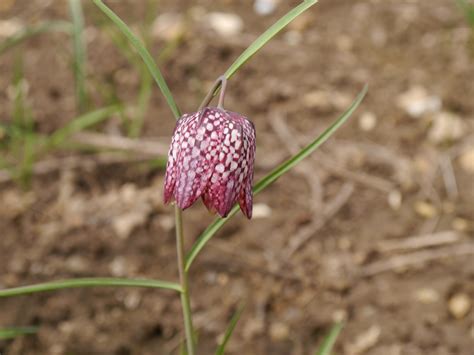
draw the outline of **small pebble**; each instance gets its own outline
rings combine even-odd
[[[465,317],[469,312],[471,308],[471,299],[467,294],[463,293],[458,293],[450,298],[448,305],[449,311],[452,316],[457,319],[461,319]]]
[[[353,355],[359,354],[363,354],[367,353],[369,349],[376,345],[380,337],[381,333],[381,327],[378,325],[372,325],[371,327],[359,334],[355,340],[351,343],[346,345],[346,353]]]
[[[439,112],[433,116],[433,120],[432,125],[428,133],[428,137],[430,141],[436,144],[455,141],[462,137],[465,130],[465,126],[464,123],[460,117],[449,112]]]
[[[125,275],[127,271],[127,265],[126,260],[122,257],[118,256],[111,261],[109,265],[109,269],[112,275],[116,277],[126,276]]]
[[[265,218],[270,217],[272,213],[272,208],[267,205],[262,203],[258,203],[253,206],[253,218],[257,219],[260,218]]]
[[[331,108],[330,95],[329,93],[325,91],[315,90],[316,91],[311,91],[304,94],[302,98],[304,106],[308,108],[330,109]]]
[[[465,232],[469,231],[470,227],[470,223],[466,219],[457,217],[453,220],[452,225],[453,229],[459,232]]]
[[[180,37],[185,33],[185,25],[183,17],[181,14],[168,12],[170,13],[164,13],[158,16],[155,20],[152,26],[152,35],[157,38],[167,41],[171,41],[175,40]]]
[[[332,315],[332,320],[335,322],[343,322],[347,320],[348,318],[348,312],[344,309],[337,309],[339,310],[335,310]]]
[[[402,202],[402,195],[400,191],[396,190],[391,190],[393,191],[390,191],[387,198],[389,206],[394,210],[399,210],[401,206]]]
[[[273,341],[283,341],[289,338],[290,330],[286,324],[279,322],[277,322],[270,325],[270,335]]]
[[[441,99],[437,96],[428,94],[425,88],[418,86],[416,86],[411,88],[407,91],[399,95],[397,100],[398,106],[404,110],[409,115],[414,118],[418,118],[427,113],[440,111],[441,105]]]
[[[132,291],[126,295],[123,301],[126,308],[130,310],[134,310],[135,309],[140,305],[141,299],[141,295],[136,291]]]
[[[376,125],[377,121],[376,115],[371,112],[364,112],[359,118],[358,124],[360,129],[364,131],[370,131],[374,129]]]
[[[418,214],[423,217],[428,219],[436,216],[438,212],[435,206],[434,206],[430,203],[423,201],[417,201],[415,204],[414,208],[417,214]]]
[[[439,293],[435,290],[431,288],[424,288],[416,290],[415,294],[415,298],[420,302],[424,304],[430,304],[435,303],[439,301],[440,297]]]
[[[237,35],[242,31],[243,27],[243,23],[242,19],[238,16],[234,14],[230,13],[217,12],[213,12],[208,14],[205,18],[205,20],[210,27],[212,29],[218,34],[223,37],[233,37]]]
[[[217,282],[220,286],[224,286],[228,284],[229,280],[229,276],[225,273],[219,273],[217,276]]]
[[[301,33],[293,30],[289,30],[291,31],[287,31],[283,36],[284,41],[288,44],[292,46],[295,46],[301,44],[303,37]]]
[[[462,169],[468,173],[473,174],[474,174],[474,148],[472,148],[462,153],[459,159],[459,163],[460,163]]]
[[[13,35],[24,28],[24,26],[19,20],[15,19],[7,19],[9,20],[4,20],[0,21],[0,38],[4,38],[9,37]]]
[[[67,270],[74,273],[82,273],[88,270],[88,266],[89,264],[87,260],[83,257],[76,255],[74,255],[66,259],[65,265]]]
[[[259,15],[264,16],[269,15],[275,11],[277,4],[277,0],[255,0],[254,3],[254,11]]]

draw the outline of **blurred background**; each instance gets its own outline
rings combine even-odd
[[[474,188],[474,3],[461,0],[323,0],[297,19],[244,66],[229,82],[226,100],[227,109],[244,114],[254,121],[257,131],[256,181],[319,134],[348,107],[366,82],[370,92],[349,122],[313,155],[254,199],[254,219],[249,222],[240,213],[220,231],[196,260],[190,275],[192,304],[202,355],[211,352],[240,302],[247,304],[228,348],[229,354],[311,354],[336,320],[346,324],[335,348],[335,354],[436,355],[472,354],[474,336],[472,305],[474,292]],[[94,276],[141,277],[176,280],[173,208],[162,203],[165,156],[174,124],[173,116],[142,62],[126,40],[90,1],[42,0],[0,0],[0,289],[62,278]],[[182,334],[180,300],[168,291],[102,288],[67,291],[0,300],[0,326],[38,326],[37,334],[0,342],[1,354],[177,354]],[[105,2],[145,41],[164,75],[183,112],[194,111],[213,82],[255,38],[299,1],[126,0]],[[186,240],[188,249],[213,218],[199,201],[184,214]]]

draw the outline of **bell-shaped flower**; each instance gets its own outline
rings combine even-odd
[[[167,204],[174,198],[179,208],[185,209],[192,205],[201,196],[208,210],[215,211],[222,217],[226,217],[237,201],[242,211],[246,217],[250,219],[252,215],[252,186],[256,145],[255,129],[253,123],[243,116],[233,112],[227,111],[220,107],[205,107],[197,112],[183,115],[178,121],[172,139],[169,151],[166,172],[164,192],[164,200]]]

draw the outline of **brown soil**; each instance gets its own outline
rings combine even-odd
[[[474,293],[473,233],[474,197],[472,164],[474,103],[472,34],[454,1],[331,1],[322,1],[254,57],[229,83],[227,108],[250,116],[257,128],[257,180],[286,157],[295,146],[310,141],[347,107],[365,82],[370,84],[369,94],[350,122],[316,154],[255,198],[256,217],[250,223],[240,214],[225,226],[197,259],[190,274],[193,310],[202,354],[211,354],[228,321],[242,301],[246,307],[228,348],[228,354],[311,354],[335,320],[345,319],[346,325],[336,345],[335,354],[471,354],[473,347],[473,317],[456,300],[472,301]],[[135,163],[116,163],[61,170],[33,177],[31,190],[25,191],[10,181],[0,185],[0,288],[64,278],[92,276],[128,276],[175,280],[177,276],[171,207],[161,204],[163,171]],[[38,325],[38,334],[0,342],[0,354],[176,354],[182,334],[180,302],[173,292],[111,288],[72,290],[0,300],[0,326]],[[254,13],[251,1],[160,1],[159,12],[178,11],[189,14],[187,36],[161,67],[183,111],[195,110],[210,82],[220,75],[252,40],[298,1],[283,2],[268,18]],[[29,99],[38,131],[48,134],[76,115],[69,39],[64,33],[43,34],[0,57],[0,122],[10,122],[12,102],[8,91],[18,54],[22,54]],[[88,45],[89,89],[97,106],[105,105],[104,87],[115,87],[120,100],[134,105],[139,85],[137,70],[122,56],[100,26],[105,21],[93,5],[85,2]],[[417,85],[442,100],[442,109],[462,123],[461,132],[439,144],[429,139],[438,113],[428,113],[413,119],[397,103],[399,96]],[[0,12],[1,21],[15,17],[25,24],[50,19],[68,19],[67,1],[18,0]],[[198,11],[223,11],[236,13],[246,23],[241,37],[222,39],[192,18]],[[153,90],[144,137],[168,142],[175,123],[157,88]],[[199,202],[185,213],[187,248],[213,218]],[[136,29],[147,13],[144,2],[124,1],[111,7]],[[121,121],[113,119],[99,130],[104,134],[117,134]],[[427,235],[431,245],[404,245],[418,235]],[[74,152],[50,154],[47,158],[85,155]],[[154,38],[153,53],[158,53],[164,41]],[[122,225],[134,221],[131,235]],[[453,171],[458,193],[449,183]]]

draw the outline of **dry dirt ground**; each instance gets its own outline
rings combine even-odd
[[[224,328],[241,301],[247,305],[228,348],[228,354],[311,354],[335,321],[344,320],[346,325],[335,347],[334,354],[435,355],[472,354],[474,325],[471,305],[474,292],[473,232],[474,124],[473,33],[453,0],[376,1],[322,0],[246,64],[228,85],[227,108],[250,116],[258,131],[256,180],[321,131],[345,109],[366,82],[370,86],[368,95],[349,123],[309,159],[255,198],[255,218],[249,222],[240,213],[217,234],[194,264],[190,275],[193,310],[202,354],[212,353]],[[163,170],[140,162],[148,141],[158,153],[168,144],[174,121],[158,90],[154,87],[146,118],[144,133],[137,146],[139,154],[98,157],[97,152],[59,151],[40,158],[50,163],[32,179],[31,189],[23,190],[3,172],[0,188],[0,288],[71,277],[120,276],[177,279],[172,209],[161,202]],[[0,354],[176,354],[182,334],[180,301],[173,292],[103,288],[65,291],[0,300],[0,327],[38,325],[38,334],[0,342]],[[298,1],[281,1],[273,13],[263,17],[254,12],[253,1],[160,1],[154,18],[167,13],[183,14],[162,26],[168,32],[152,34],[152,50],[156,55],[179,30],[185,32],[160,65],[183,111],[194,111],[209,86],[260,33]],[[9,95],[15,61],[21,56],[36,130],[48,134],[76,116],[70,40],[65,33],[49,33],[38,36],[0,56],[0,122],[11,122],[12,99]],[[113,90],[122,102],[134,106],[139,85],[137,70],[117,49],[105,29],[108,23],[92,4],[84,0],[88,54],[88,90],[96,107],[110,103],[106,92]],[[1,0],[0,18],[4,33],[13,20],[22,25],[47,20],[68,18],[67,1]],[[213,218],[199,201],[184,214],[187,248]],[[144,1],[107,2],[136,30],[150,13]],[[238,34],[219,34],[209,27],[209,12],[225,12],[238,16],[244,25]],[[120,118],[114,117],[97,129],[103,143],[123,133]]]

